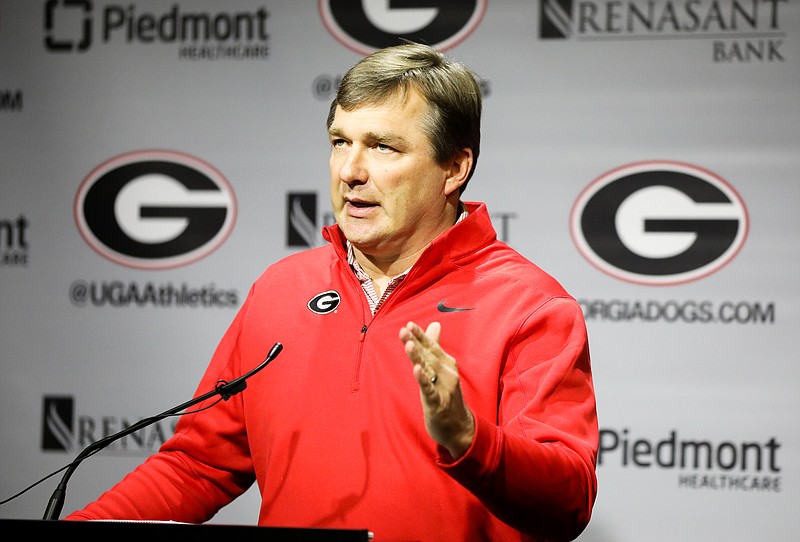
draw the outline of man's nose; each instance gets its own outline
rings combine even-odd
[[[348,184],[366,182],[368,176],[366,164],[366,155],[367,149],[354,145],[349,148],[343,159],[339,169],[339,176],[341,181]]]

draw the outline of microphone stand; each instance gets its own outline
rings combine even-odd
[[[238,394],[247,387],[246,380],[262,369],[278,355],[283,347],[278,341],[272,348],[264,361],[258,366],[249,372],[229,382],[220,382],[213,390],[154,416],[146,418],[118,432],[98,440],[86,447],[69,466],[51,497],[43,517],[44,520],[58,520],[62,510],[66,495],[66,488],[70,477],[84,459],[98,452],[113,442],[125,436],[157,422],[165,418],[179,413],[201,402],[219,394],[226,402],[232,395]]]

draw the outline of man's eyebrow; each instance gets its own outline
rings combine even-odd
[[[382,132],[368,131],[359,135],[358,139],[361,139],[369,144],[374,144],[378,143],[392,146],[407,142],[406,139],[401,135],[390,131]],[[346,135],[344,130],[334,127],[328,130],[330,137],[341,137],[349,140],[353,138]]]
[[[369,131],[365,135],[365,139],[379,143],[386,144],[390,146],[394,146],[406,142],[406,139],[402,136],[394,132],[386,132],[378,133]]]

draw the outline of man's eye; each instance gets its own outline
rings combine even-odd
[[[395,150],[391,147],[385,144],[380,144],[380,143],[376,145],[377,149],[382,152],[390,152]]]
[[[336,147],[340,147],[344,145],[345,143],[346,142],[342,139],[335,139],[331,141],[332,146]]]

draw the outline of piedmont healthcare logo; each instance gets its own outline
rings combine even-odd
[[[478,26],[487,8],[488,0],[398,0],[391,2],[373,2],[362,0],[319,0],[318,6],[323,23],[330,33],[340,42],[357,53],[366,55],[386,46],[398,45],[403,40],[425,43],[438,50],[447,50],[464,41]]]
[[[31,225],[25,215],[21,214],[12,219],[0,218],[0,268],[5,267],[27,267],[29,260],[28,227]]]
[[[47,0],[44,9],[44,45],[48,51],[57,53],[86,52],[98,44],[107,44],[113,42],[147,44],[176,44],[180,46],[179,57],[186,60],[259,59],[268,57],[267,10],[263,7],[247,11],[187,11],[187,7],[176,3],[167,4],[161,11],[145,11],[136,3],[115,4],[105,3],[95,9],[95,2],[88,0]]]
[[[99,165],[82,181],[75,198],[74,211],[77,227],[88,244],[100,255],[116,263],[133,268],[149,270],[175,268],[192,263],[207,256],[223,244],[234,227],[237,209],[235,196],[229,183],[218,170],[198,158],[178,152],[161,150],[145,150],[119,155]]]
[[[598,467],[644,471],[676,472],[678,489],[770,493],[778,493],[783,490],[782,465],[778,456],[783,444],[775,435],[753,439],[732,439],[718,440],[686,434],[678,429],[673,429],[654,437],[627,427],[619,428],[606,427],[599,430]]]
[[[592,265],[615,278],[644,285],[673,285],[697,280],[716,272],[732,260],[743,246],[748,232],[748,214],[744,203],[734,189],[724,180],[708,170],[689,164],[670,161],[654,161],[628,164],[604,174],[589,185],[578,198],[571,213],[570,226],[572,237],[580,252]]]

